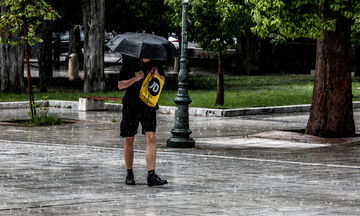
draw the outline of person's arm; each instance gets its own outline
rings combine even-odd
[[[120,90],[125,89],[129,87],[138,81],[144,78],[144,72],[141,71],[137,73],[136,76],[130,79],[126,80],[122,80],[118,81],[118,87]]]
[[[165,81],[165,76],[160,75],[157,67],[156,67],[152,69],[153,71],[152,72],[156,75],[162,80]]]

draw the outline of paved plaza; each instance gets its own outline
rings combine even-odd
[[[148,216],[163,215],[328,215],[360,215],[360,138],[335,141],[300,136],[288,131],[302,130],[306,127],[308,113],[254,115],[235,117],[212,117],[190,116],[190,125],[196,145],[194,149],[175,149],[166,147],[166,140],[171,137],[174,115],[158,115],[157,143],[157,173],[163,178],[168,180],[169,184],[159,187],[150,187],[146,186],[145,137],[141,135],[136,136],[134,169],[137,186],[128,186],[124,184],[126,170],[123,158],[123,140],[119,136],[119,125],[121,114],[115,111],[100,111],[82,112],[75,109],[63,108],[49,108],[48,112],[55,113],[64,118],[77,120],[76,123],[58,126],[29,128],[0,123],[0,215],[144,215]],[[0,109],[0,121],[27,118],[28,109]],[[356,132],[360,134],[360,109],[355,109]]]

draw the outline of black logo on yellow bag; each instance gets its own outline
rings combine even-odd
[[[158,79],[157,78],[153,78],[149,83],[148,88],[149,93],[153,96],[155,96],[159,93],[160,89],[160,84]]]

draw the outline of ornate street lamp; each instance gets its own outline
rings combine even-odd
[[[187,69],[188,61],[187,47],[188,49],[187,30],[187,18],[188,6],[189,0],[183,0],[182,5],[182,33],[181,50],[180,69],[178,77],[178,91],[174,101],[176,105],[174,127],[170,132],[174,135],[169,139],[167,141],[167,147],[182,148],[188,148],[195,147],[195,141],[189,136],[192,132],[189,128],[189,117],[188,106],[192,101],[188,94],[188,73]]]

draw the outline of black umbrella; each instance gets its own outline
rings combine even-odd
[[[107,43],[106,42],[106,46],[110,48],[113,52],[119,52],[119,53],[138,58],[146,58],[154,60],[166,61],[169,58],[176,55],[176,49],[174,45],[169,41],[166,38],[146,33],[137,33],[127,32],[129,33],[120,34],[116,36]]]

